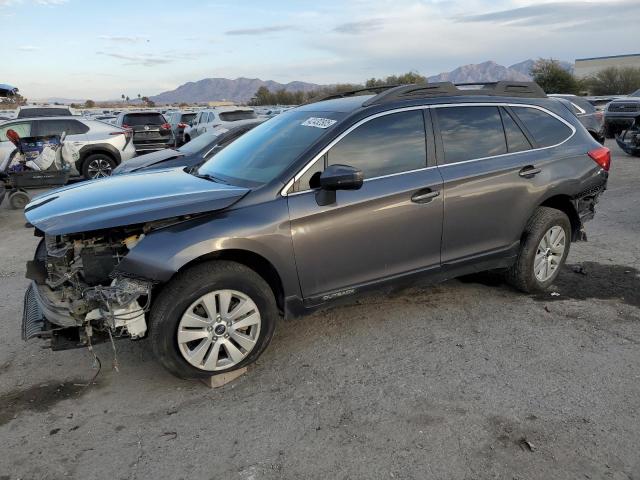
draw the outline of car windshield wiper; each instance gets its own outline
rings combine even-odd
[[[205,179],[218,183],[227,184],[228,186],[229,182],[209,174],[194,174],[196,177]]]

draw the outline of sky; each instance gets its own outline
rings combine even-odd
[[[0,67],[0,83],[14,84],[29,100],[56,97],[98,100],[154,95],[184,83],[211,77],[245,77],[284,82],[298,80],[324,84],[344,82],[360,83],[369,78],[414,71],[429,76],[463,65],[491,60],[507,66],[531,58],[549,57],[573,62],[577,58],[640,52],[640,0],[343,0],[209,0],[172,1],[158,0],[0,0],[0,35],[4,52]]]

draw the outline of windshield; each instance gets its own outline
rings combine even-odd
[[[215,133],[209,133],[201,135],[190,141],[179,148],[177,150],[182,153],[189,155],[194,154],[210,146],[214,145],[219,137],[228,130],[226,129],[217,129]]]
[[[72,115],[71,111],[67,108],[28,108],[24,109],[21,109],[17,116],[19,118],[42,117],[65,116],[70,116]]]
[[[344,117],[344,113],[330,112],[316,112],[291,110],[265,122],[250,131],[231,144],[200,167],[197,174],[217,178],[229,183],[247,183],[253,186],[265,184],[277,177],[303,152],[321,136],[335,127],[337,120]]]
[[[219,116],[222,121],[230,121],[228,122],[243,120],[256,119],[257,117],[256,113],[252,110],[239,110],[235,111],[220,112]]]
[[[640,97],[640,89],[639,89],[634,92],[630,94],[630,96],[635,97]]]

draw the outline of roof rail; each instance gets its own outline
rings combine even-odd
[[[417,84],[403,85],[386,89],[374,97],[364,102],[362,106],[367,106],[402,100],[408,100],[416,98],[425,98],[449,96],[499,96],[533,98],[547,98],[546,94],[538,84],[534,82],[500,81],[496,82],[478,82],[455,85],[451,82],[443,82],[427,84]],[[465,87],[476,86],[480,87],[475,89],[459,88],[459,86]]]
[[[353,96],[363,93],[367,92],[371,92],[375,93],[389,89],[399,87],[400,85],[393,84],[395,85],[385,85],[369,87],[347,91],[342,92],[338,92],[324,96],[320,96],[309,100],[307,103],[316,103],[316,102],[328,100]]]

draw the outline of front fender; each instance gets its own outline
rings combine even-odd
[[[169,281],[175,273],[191,262],[209,254],[229,250],[244,250],[261,256],[275,268],[282,280],[285,296],[299,296],[300,292],[293,251],[286,198],[279,198],[273,201],[220,212],[184,222],[149,233],[135,246],[119,264],[116,271],[125,275],[139,276],[161,283]]]

